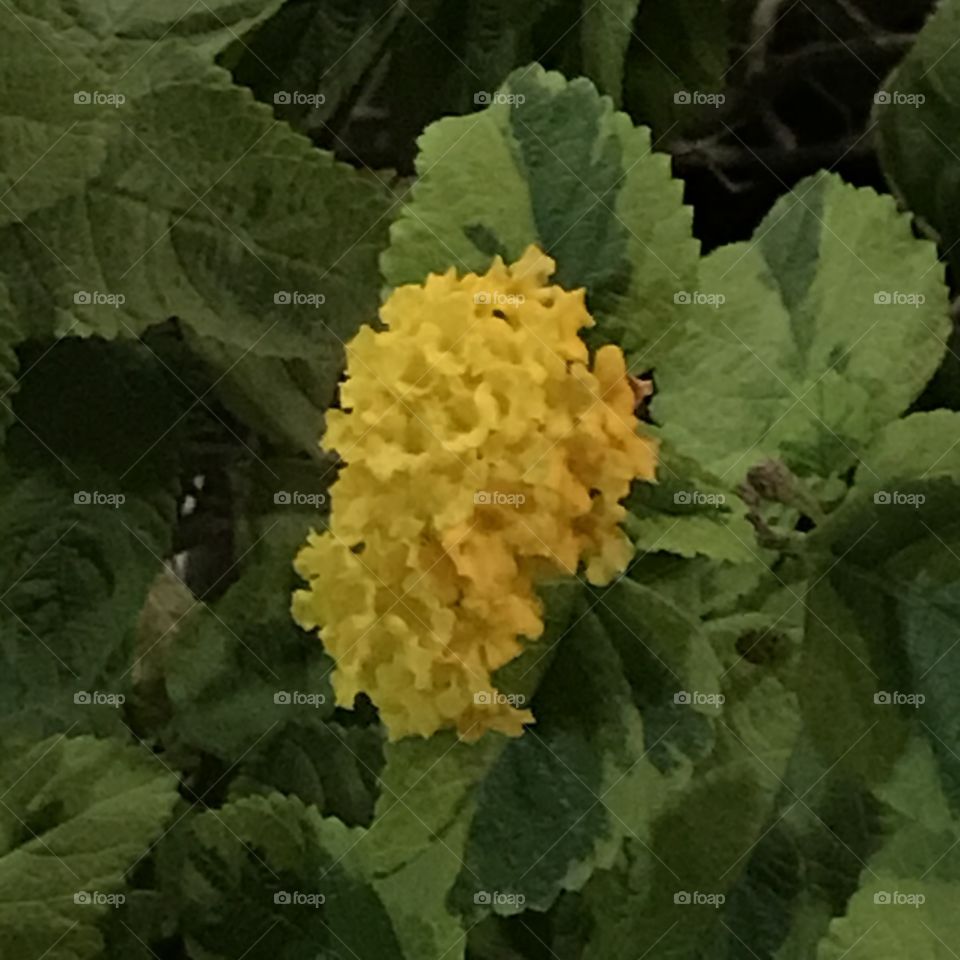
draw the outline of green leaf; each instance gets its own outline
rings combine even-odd
[[[524,909],[545,910],[562,891],[580,889],[595,868],[611,866],[624,836],[642,831],[644,784],[660,779],[644,756],[643,728],[614,648],[596,616],[581,609],[576,629],[565,639],[532,704],[538,724],[504,748],[476,793],[474,814],[453,899],[468,916],[489,903],[495,913],[512,914]],[[537,811],[532,822],[528,811]]]
[[[0,477],[0,570],[8,587],[0,607],[0,659],[4,663],[0,683],[0,710],[5,725],[39,724],[38,730],[64,729],[78,723],[81,729],[113,730],[122,722],[119,707],[130,692],[136,622],[151,583],[162,564],[157,550],[169,537],[167,525],[150,505],[131,497],[120,507],[74,503],[77,485],[37,472],[24,478]]]
[[[698,104],[695,95],[714,95],[722,93],[730,63],[731,25],[737,23],[729,6],[717,0],[642,0],[634,29],[634,38],[627,61],[625,88],[625,105],[632,115],[651,125],[658,138],[674,138],[709,123],[716,124],[716,113],[723,100],[711,100]]]
[[[934,236],[955,269],[960,263],[957,244],[960,239],[960,221],[952,212],[960,190],[960,84],[957,71],[960,52],[951,45],[960,25],[960,4],[953,0],[939,3],[899,65],[883,82],[875,98],[873,118],[878,130],[878,153],[884,173],[894,192],[917,214],[926,233]]]
[[[594,918],[585,957],[630,958],[646,950],[667,958],[736,956],[745,942],[760,956],[786,934],[793,909],[793,895],[802,871],[795,852],[801,831],[805,850],[818,839],[808,823],[781,828],[780,796],[786,808],[817,779],[814,774],[793,795],[785,787],[801,730],[796,699],[773,669],[743,661],[732,648],[742,614],[682,627],[683,614],[665,607],[663,599],[634,591],[632,610],[621,601],[622,636],[636,632],[666,664],[639,657],[631,678],[642,710],[648,741],[657,740],[649,755],[660,766],[662,754],[684,761],[690,775],[674,778],[665,802],[655,806],[646,846],[628,838],[624,857],[609,873],[597,872],[584,892],[585,907]],[[669,689],[693,693],[691,706],[672,705]],[[761,589],[742,605],[744,609],[763,608]],[[775,603],[769,613],[749,615],[760,620],[777,616]],[[643,689],[657,691],[658,672],[661,705]],[[698,738],[691,719],[697,715],[702,722]],[[721,711],[708,700],[723,696]],[[721,900],[698,903],[694,895]],[[683,903],[683,893],[691,894],[691,903]]]
[[[613,871],[597,873],[585,892],[586,905],[594,917],[591,939],[583,956],[588,960],[624,960],[655,949],[657,957],[680,958],[698,955],[722,944],[734,955],[735,941],[724,924],[726,910],[735,908],[737,883],[749,883],[755,845],[763,842],[774,814],[776,801],[799,730],[795,701],[774,677],[761,677],[727,690],[723,718],[718,724],[716,745],[703,770],[681,795],[665,806],[651,826],[649,841],[644,845],[628,839],[624,858]]]
[[[244,349],[226,344],[212,337],[197,337],[187,333],[189,347],[209,366],[211,384],[225,407],[243,423],[287,449],[308,453],[318,463],[324,459],[319,442],[325,431],[324,411],[334,403],[337,381],[342,371],[342,358],[339,350],[321,351],[314,349],[302,357],[273,357],[247,353]]]
[[[660,553],[648,553],[635,561],[630,570],[630,577],[657,592],[659,596],[684,610],[689,616],[703,618],[727,615],[739,609],[744,598],[754,590],[764,578],[765,568],[758,564],[734,564],[699,556],[688,560],[674,554]]]
[[[5,65],[3,91],[5,103],[13,105],[0,120],[4,133],[0,147],[0,182],[5,200],[0,208],[0,225],[26,219],[30,213],[54,206],[78,194],[101,173],[108,151],[107,139],[120,125],[123,108],[74,101],[75,94],[123,95],[129,101],[156,82],[160,65],[181,52],[190,53],[194,69],[202,68],[202,57],[212,57],[237,30],[243,31],[278,8],[279,0],[213,0],[201,7],[187,0],[163,0],[147,7],[110,5],[65,10],[53,0],[3,8],[0,55]],[[39,254],[43,247],[28,231],[15,231],[21,242]]]
[[[761,555],[753,528],[746,519],[746,506],[732,487],[705,471],[696,462],[678,453],[669,442],[660,444],[656,484],[635,484],[628,502],[630,512],[624,526],[639,551],[668,552],[689,558],[703,556],[732,563],[760,565]]]
[[[850,901],[846,916],[832,922],[829,935],[820,945],[816,954],[817,960],[839,960],[850,955],[852,950],[860,950],[876,960],[900,960],[906,956],[920,960],[949,960],[954,955],[950,944],[956,943],[960,930],[954,907],[960,884],[940,881],[908,879],[889,873],[880,873],[865,884]],[[909,899],[902,901],[886,900],[895,896]],[[922,905],[910,898],[924,897]]]
[[[949,808],[938,775],[936,761],[928,739],[917,735],[904,747],[889,779],[877,786],[874,791],[875,796],[903,819],[919,823],[934,831],[953,828],[954,817]]]
[[[374,66],[386,43],[392,39],[405,11],[398,6],[393,9],[387,0],[332,0],[328,3],[287,3],[251,37],[237,43],[232,71],[237,81],[252,88],[261,101],[277,104],[277,113],[299,129],[309,130],[332,121],[356,87]],[[304,99],[300,103],[293,94],[300,94]],[[282,93],[278,103],[274,96]]]
[[[844,184],[838,177],[824,173],[800,182],[792,193],[779,201],[758,229],[754,241],[719,248],[701,262],[699,294],[724,300],[688,304],[689,319],[676,343],[657,368],[658,393],[653,404],[654,415],[680,449],[729,483],[763,459],[780,458],[799,475],[829,476],[855,463],[878,431],[904,411],[919,394],[941,360],[949,322],[945,289],[933,244],[913,238],[909,218],[898,212],[892,199]],[[903,296],[918,297],[918,303],[874,302]]]
[[[306,533],[295,520],[288,528],[276,519],[249,557],[245,557],[241,576],[218,601],[200,606],[178,628],[164,657],[167,692],[174,708],[170,734],[179,742],[211,754],[233,765],[257,747],[277,743],[295,728],[318,728],[333,712],[333,696],[329,678],[331,664],[317,638],[297,628],[291,617],[288,604],[297,579],[290,564]]]
[[[155,666],[168,708],[155,727],[160,740],[197,774],[199,782],[191,782],[199,795],[215,789],[231,797],[274,791],[292,794],[350,823],[367,823],[372,814],[377,774],[382,764],[379,729],[353,726],[363,718],[351,714],[348,728],[329,722],[335,710],[330,675],[333,666],[317,637],[298,629],[290,614],[291,595],[298,584],[292,561],[312,528],[322,529],[326,522],[325,491],[330,478],[307,459],[272,457],[238,465],[230,472],[233,560],[212,582],[208,602],[194,601],[154,644],[159,650]]]
[[[911,665],[915,690],[925,697],[924,714],[920,721],[929,737],[939,762],[945,790],[955,808],[960,808],[960,698],[960,662],[954,654],[953,647],[957,643],[956,626],[960,612],[960,593],[955,574],[956,550],[960,540],[955,529],[950,559],[942,558],[936,574],[922,573],[911,589],[906,590],[902,600],[903,634],[906,654]],[[927,544],[928,550],[946,546],[944,540]]]
[[[193,818],[179,840],[183,853],[177,881],[184,935],[191,955],[199,960],[237,957],[245,953],[250,960],[307,960],[318,955],[347,955],[359,960],[404,960],[393,927],[381,901],[367,879],[357,873],[346,856],[360,838],[335,820],[322,818],[314,807],[305,806],[300,800],[275,795],[242,799]]]
[[[832,739],[821,719],[819,743],[852,753],[856,734],[859,759],[851,757],[870,780],[883,780],[911,730],[927,736],[937,757],[944,789],[954,808],[960,801],[960,728],[957,724],[955,628],[960,602],[956,586],[956,567],[960,553],[960,532],[955,507],[960,481],[960,467],[949,435],[941,431],[956,427],[958,414],[943,413],[915,415],[889,427],[866,454],[850,497],[817,534],[822,575],[810,609],[814,619],[805,681],[814,719],[830,688],[843,691],[842,709],[831,713]]]
[[[887,837],[873,855],[863,860],[859,888],[849,901],[844,914],[833,921],[816,954],[818,960],[838,960],[856,950],[867,950],[870,956],[892,959],[904,956],[944,960],[952,955],[958,932],[953,905],[960,890],[960,849],[957,838],[957,821],[948,814],[928,743],[916,737],[905,751],[888,783],[877,789],[877,796],[891,806],[887,819]]]
[[[424,741],[410,739],[386,745],[386,761],[376,815],[363,843],[354,850],[387,906],[408,960],[436,954],[462,958],[465,942],[465,932],[457,913],[448,906],[448,896],[460,870],[473,807],[472,794],[506,744],[501,736],[487,736],[476,744],[459,743],[453,735],[439,734]]]
[[[628,518],[626,528],[637,548],[646,551],[666,551],[687,558],[702,556],[734,563],[751,563],[757,558],[751,543],[754,532],[744,518],[719,510],[712,514],[672,515],[659,514],[642,519]]]
[[[68,729],[106,732],[122,728],[122,699],[131,694],[137,621],[151,585],[170,553],[175,520],[182,400],[176,385],[148,352],[137,345],[67,340],[26,353],[28,374],[15,401],[19,423],[8,432],[7,461],[0,466],[0,567],[5,588],[0,606],[0,715],[6,728],[30,726],[39,733]]]
[[[596,611],[623,665],[624,672],[643,717],[646,746],[652,763],[663,772],[675,772],[681,786],[690,777],[693,764],[711,751],[715,743],[715,726],[721,702],[721,665],[698,622],[665,597],[646,586],[628,579],[621,579],[610,588],[597,593]]]
[[[616,105],[620,106],[627,51],[632,37],[632,25],[641,0],[613,0],[601,3],[591,3],[585,0],[582,30],[584,72],[594,80],[601,92],[610,96]]]
[[[882,680],[860,626],[834,584],[826,580],[817,584],[806,599],[807,614],[801,663],[797,675],[797,688],[806,724],[818,752],[827,765],[842,762],[844,770],[870,784],[882,783],[888,776],[909,734],[896,710],[878,710],[873,700],[878,689],[890,686],[893,678],[889,676]]]
[[[265,356],[312,357],[322,341],[328,354],[363,321],[371,318],[376,303],[375,256],[380,242],[376,220],[386,210],[383,192],[375,180],[343,167],[277,121],[219,68],[198,68],[189,57],[175,61],[182,74],[159,83],[100,123],[105,152],[97,177],[82,192],[28,218],[24,225],[56,252],[55,258],[38,245],[25,253],[36,267],[29,276],[11,275],[9,284],[14,305],[41,304],[57,321],[57,328],[100,332],[107,336],[127,335],[174,314],[198,333]],[[126,297],[118,306],[74,303],[76,291],[109,293]],[[294,293],[317,298],[306,305],[293,303]],[[9,238],[13,243],[22,228],[14,227]],[[279,294],[289,294],[289,302],[276,302]]]
[[[335,816],[349,825],[368,825],[372,818],[377,792],[377,779],[383,765],[383,733],[378,727],[347,726],[332,722],[324,724],[287,725],[280,736],[272,737],[259,744],[243,759],[236,777],[230,785],[231,796],[277,791],[294,795],[323,812],[325,816]]]
[[[476,790],[493,769],[499,757],[515,743],[499,735],[487,735],[475,744],[460,743],[452,735],[440,734],[423,741],[410,738],[386,746],[386,760],[376,814],[364,842],[355,851],[383,897],[410,960],[435,954],[461,957],[466,941],[460,913],[475,909],[474,903],[453,905],[449,894],[463,871],[476,807]],[[552,657],[567,629],[580,589],[576,582],[550,586],[545,593],[545,633],[540,640],[496,675],[497,689],[529,700],[541,681],[541,675],[554,669]],[[483,837],[473,841],[483,848]]]
[[[16,319],[10,307],[5,285],[0,284],[0,444],[2,444],[5,430],[14,420],[13,410],[9,399],[17,388],[17,376],[19,361],[14,349],[23,337],[18,327]]]
[[[205,61],[234,30],[274,11],[278,3],[242,2],[198,8],[180,0],[169,0],[149,13],[78,15],[79,26],[49,4],[27,18],[11,15],[3,33],[6,97],[25,106],[22,113],[8,118],[2,168],[10,172],[8,198],[0,212],[0,235],[9,254],[0,273],[22,336],[97,333],[110,338],[137,336],[147,327],[175,315],[195,336],[229,396],[240,392],[258,427],[276,417],[275,407],[308,421],[300,432],[277,430],[281,437],[312,451],[318,419],[315,403],[328,404],[340,370],[343,342],[375,315],[379,285],[376,258],[385,241],[388,192],[377,179],[337,163],[258,104],[221,69]],[[53,66],[37,86],[35,59],[45,46]],[[286,360],[295,368],[276,375]]]
[[[498,95],[516,100],[496,102],[477,116],[444,119],[428,127],[420,141],[419,178],[413,188],[413,201],[391,229],[391,245],[381,260],[389,284],[419,283],[431,272],[445,272],[451,265],[462,271],[485,271],[496,253],[515,260],[529,244],[537,244],[558,262],[555,281],[567,289],[585,287],[603,339],[620,341],[632,355],[636,370],[646,369],[677,318],[674,293],[690,284],[698,248],[691,235],[691,212],[681,204],[682,184],[671,179],[669,157],[651,153],[649,131],[635,127],[584,79],[568,81],[535,65],[514,72]]]
[[[847,782],[831,783],[826,790],[809,783],[821,797],[815,799],[798,790],[804,802],[796,803],[790,794],[784,800],[787,806],[782,820],[774,825],[768,837],[761,840],[741,883],[731,895],[727,922],[760,956],[769,951],[781,960],[809,956],[814,944],[826,931],[830,918],[842,912],[851,894],[856,890],[862,865],[876,848],[882,829],[876,802]]]
[[[555,639],[564,634],[531,703],[538,722],[518,740],[489,734],[476,744],[464,744],[447,735],[389,744],[376,815],[354,855],[385,900],[409,958],[464,950],[464,927],[490,911],[506,915],[549,907],[563,890],[579,889],[596,869],[612,865],[625,835],[638,836],[645,832],[644,821],[659,792],[661,775],[646,759],[641,722],[614,646],[594,614],[581,605],[569,633],[554,604],[554,622],[547,630]],[[536,669],[536,661],[528,657],[528,670]]]
[[[5,954],[14,957],[45,957],[51,960],[87,960],[99,956],[104,943],[97,925],[116,902],[109,899],[122,892],[124,873],[140,858],[159,835],[177,799],[176,781],[161,761],[149,752],[87,737],[68,739],[59,735],[24,749],[4,749],[0,779],[6,788],[0,810],[0,928]]]
[[[818,940],[826,933],[830,919],[844,910],[847,900],[857,889],[864,862],[876,850],[883,830],[880,805],[863,790],[840,778],[829,778],[829,770],[810,765],[802,746],[791,759],[777,808],[758,839],[751,847],[735,883],[726,892],[720,928],[709,933],[701,948],[705,957],[749,956],[786,958],[809,956]]]
[[[960,429],[960,414],[945,409],[914,414],[890,424],[876,439],[864,456],[863,465],[857,475],[857,488],[863,491],[874,493],[901,481],[908,482],[915,479],[929,480],[960,477],[960,446],[953,441]]]
[[[188,0],[160,0],[148,7],[94,9],[82,13],[76,20],[96,41],[111,41],[120,36],[123,42],[114,44],[108,53],[107,62],[128,67],[148,50],[158,54],[157,47],[165,43],[170,46],[182,45],[208,57],[217,53],[233,38],[246,32],[275,13],[281,5],[281,0],[208,0],[200,9]]]

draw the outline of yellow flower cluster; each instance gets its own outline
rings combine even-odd
[[[633,395],[620,348],[607,345],[596,352],[592,369],[579,329],[593,324],[581,290],[571,292],[547,284],[555,263],[533,246],[511,267],[498,258],[485,275],[431,275],[424,284],[398,287],[381,309],[382,332],[364,327],[347,347],[347,379],[341,388],[341,411],[330,411],[324,447],[338,452],[345,465],[332,489],[329,530],[311,534],[295,565],[310,587],[294,594],[293,615],[306,630],[321,629],[324,645],[337,664],[333,682],[338,704],[350,707],[361,690],[376,704],[392,740],[455,726],[462,738],[474,740],[489,728],[517,736],[533,716],[495,689],[490,675],[522,652],[521,638],[536,639],[543,631],[542,606],[534,587],[546,577],[575,574],[582,561],[590,583],[605,584],[624,569],[632,555],[631,543],[618,527],[626,510],[619,504],[635,478],[654,479],[656,442],[638,434]]]

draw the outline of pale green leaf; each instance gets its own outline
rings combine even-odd
[[[392,285],[423,281],[427,274],[455,267],[461,271],[484,271],[497,253],[514,260],[535,243],[557,261],[556,282],[568,289],[586,287],[589,307],[599,319],[601,338],[620,341],[630,354],[636,371],[646,369],[664,348],[678,317],[674,294],[691,285],[698,247],[691,235],[691,211],[682,205],[682,185],[671,178],[669,157],[651,152],[649,131],[636,127],[585,79],[570,81],[532,65],[513,73],[497,95],[498,99],[477,116],[444,119],[428,127],[420,141],[419,174],[411,203],[391,229],[391,245],[382,257],[383,272]]]
[[[273,795],[232,801],[221,810],[204,813],[187,824],[179,841],[181,856],[177,890],[185,936],[191,955],[204,960],[245,955],[252,960],[306,960],[315,956],[344,954],[358,960],[405,960],[385,908],[368,880],[352,867],[348,854],[362,836],[296,799]]]
[[[751,241],[719,248],[702,261],[697,298],[692,296],[683,333],[657,368],[658,393],[652,406],[655,417],[678,447],[732,484],[763,459],[780,458],[799,475],[828,476],[856,463],[876,433],[910,406],[940,363],[949,324],[945,287],[933,244],[914,238],[908,216],[899,213],[893,199],[847,185],[834,175],[823,173],[805,180],[776,204]]]
[[[606,0],[597,3],[585,0],[582,24],[582,39],[584,72],[595,80],[600,91],[610,96],[616,105],[620,106],[626,58],[632,35],[632,25],[641,0]]]
[[[879,134],[877,139],[880,162],[893,190],[918,216],[921,228],[939,241],[942,250],[956,270],[960,224],[955,212],[956,200],[960,191],[960,158],[960,50],[953,45],[960,25],[960,2],[945,0],[939,4],[894,72],[880,83],[873,110],[873,119]]]
[[[94,960],[104,945],[97,925],[122,894],[124,874],[144,854],[159,835],[177,800],[176,780],[160,760],[149,753],[111,741],[57,736],[26,749],[5,747],[0,778],[6,790],[0,812],[0,930],[5,957],[45,957],[49,960]]]

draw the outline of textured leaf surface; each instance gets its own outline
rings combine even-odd
[[[657,470],[657,484],[636,484],[628,502],[630,513],[625,525],[638,550],[672,553],[690,558],[700,555],[730,562],[758,565],[761,556],[753,529],[746,519],[746,506],[731,487],[705,471],[695,462],[681,455],[667,443],[661,445]]]
[[[69,340],[26,357],[30,373],[16,399],[17,424],[9,433],[6,462],[0,468],[0,561],[4,590],[0,605],[0,710],[7,725],[39,724],[39,730],[105,730],[118,728],[122,711],[93,694],[129,695],[132,681],[136,624],[149,589],[170,550],[179,466],[179,430],[184,401],[166,372],[146,350],[131,344],[99,344]]]
[[[945,290],[933,245],[913,238],[909,218],[898,212],[892,199],[844,184],[838,177],[824,173],[800,182],[792,193],[779,201],[758,229],[753,241],[720,248],[702,260],[698,294],[726,298],[711,304],[691,302],[683,335],[657,370],[658,390],[653,413],[679,448],[727,481],[735,481],[760,460],[778,456],[798,473],[826,476],[854,463],[880,429],[903,412],[923,389],[943,355],[948,324]],[[907,295],[918,298],[916,303],[897,300]]]
[[[579,889],[597,868],[612,865],[625,835],[642,835],[647,811],[662,777],[645,758],[642,725],[613,645],[593,613],[579,607],[572,631],[559,645],[532,702],[538,723],[523,737],[514,741],[493,735],[472,746],[441,735],[426,741],[407,740],[388,745],[376,816],[351,855],[385,900],[407,956],[463,955],[466,929],[488,912],[509,916],[525,909],[547,909],[563,890]],[[564,630],[555,602],[551,632],[555,641]],[[538,669],[537,657],[527,655],[526,674]],[[651,796],[644,796],[643,784],[651,786]]]
[[[484,270],[496,253],[514,259],[535,242],[557,261],[556,282],[567,288],[586,287],[590,309],[599,317],[603,339],[622,339],[638,371],[648,368],[678,319],[673,294],[690,286],[699,245],[692,239],[690,211],[682,205],[681,183],[671,180],[669,158],[652,152],[648,130],[636,128],[585,80],[566,81],[558,74],[530,66],[513,73],[497,96],[515,99],[497,101],[478,115],[441,121],[429,127],[422,137],[413,201],[391,229],[391,245],[381,260],[386,278],[393,285],[422,281],[429,272]]]
[[[916,738],[910,744],[889,782],[876,792],[880,798],[891,804],[895,813],[888,817],[887,835],[879,849],[863,861],[859,888],[849,901],[843,915],[833,920],[816,953],[818,960],[836,960],[857,950],[888,960],[906,956],[935,960],[951,956],[959,933],[952,904],[958,894],[960,864],[955,821],[950,818],[938,787],[935,766],[926,743]]]
[[[728,688],[723,720],[718,725],[717,742],[704,772],[653,822],[648,844],[627,841],[626,857],[612,872],[598,873],[584,894],[597,919],[585,956],[591,960],[627,960],[646,950],[677,960],[711,949],[736,949],[736,938],[724,924],[726,911],[733,908],[736,885],[749,877],[751,865],[775,811],[775,803],[798,732],[796,704],[779,683],[768,677],[745,685],[735,693]]]
[[[241,576],[217,602],[197,605],[172,638],[165,659],[167,691],[174,708],[172,731],[178,740],[233,763],[238,762],[256,747],[264,749],[286,735],[320,726],[334,710],[329,675],[332,666],[317,638],[297,628],[289,614],[290,595],[298,582],[290,564],[309,527],[295,519],[286,522],[275,518],[240,561]]]
[[[104,943],[96,924],[111,907],[102,899],[122,890],[124,872],[147,851],[169,817],[177,797],[175,777],[149,752],[87,737],[67,739],[59,735],[26,749],[5,747],[0,778],[5,790],[0,816],[0,928],[5,954],[14,957],[45,956],[54,960],[85,960],[99,956]]]
[[[201,6],[188,0],[162,0],[144,7],[106,4],[68,8],[52,0],[28,3],[18,0],[3,7],[0,51],[5,67],[3,82],[6,102],[11,106],[0,121],[5,133],[0,148],[0,182],[5,188],[0,223],[7,223],[80,192],[97,174],[106,156],[106,140],[120,123],[120,112],[112,105],[95,106],[92,94],[122,94],[129,100],[149,88],[157,65],[182,50],[195,56],[195,66],[212,57],[238,30],[242,31],[279,8],[279,0],[214,0]],[[75,95],[91,94],[91,102],[75,103]]]
[[[279,735],[266,737],[243,758],[231,787],[231,795],[237,797],[250,793],[269,793],[275,790],[293,795],[350,825],[367,825],[372,818],[378,789],[377,779],[383,765],[383,734],[378,727],[348,726],[333,722],[321,723],[312,718],[309,723],[288,724],[277,728]]]
[[[955,808],[960,799],[960,729],[957,725],[957,681],[956,626],[960,601],[956,588],[960,549],[960,527],[955,507],[960,471],[955,451],[957,414],[944,412],[914,416],[891,426],[867,452],[851,496],[820,533],[825,571],[812,611],[823,630],[810,656],[817,658],[816,648],[828,654],[841,668],[847,693],[835,725],[844,724],[846,738],[856,732],[873,739],[863,750],[876,766],[873,777],[881,776],[903,744],[908,728],[927,736],[938,761],[943,789]]]
[[[625,102],[632,115],[650,124],[658,138],[675,138],[702,125],[715,124],[717,105],[713,102],[697,105],[693,94],[715,94],[723,91],[730,62],[731,25],[736,23],[737,12],[719,0],[642,0],[634,27],[634,39],[627,65]]]
[[[641,0],[611,0],[601,3],[591,3],[587,0],[584,5],[582,36],[584,70],[587,75],[593,78],[601,92],[610,96],[616,105],[620,106],[627,51],[631,41],[633,23]]]
[[[376,179],[337,163],[289,128],[209,60],[223,42],[279,6],[257,2],[204,5],[169,0],[150,12],[113,10],[71,14],[47,2],[23,15],[3,10],[4,94],[20,108],[2,120],[8,132],[0,151],[7,187],[0,213],[0,237],[8,253],[2,274],[19,337],[67,333],[127,337],[174,316],[208,344],[204,354],[234,393],[242,394],[260,427],[278,407],[291,416],[309,413],[309,432],[314,435],[320,406],[329,402],[340,367],[343,341],[376,313],[378,285],[376,258],[385,240],[388,193]],[[294,441],[307,450],[314,444],[301,434]]]
[[[879,131],[878,144],[880,160],[891,187],[919,217],[925,230],[936,236],[945,255],[956,269],[960,236],[960,221],[954,211],[960,191],[960,89],[958,70],[960,51],[952,44],[960,27],[960,2],[946,0],[939,4],[898,67],[881,85],[873,115]]]
[[[179,890],[185,930],[192,957],[229,958],[245,953],[253,960],[304,960],[321,954],[350,956],[360,960],[404,960],[389,917],[370,883],[350,868],[345,858],[356,839],[339,821],[324,818],[298,800],[275,795],[236,800],[219,811],[207,812],[193,819],[181,840],[185,848]]]
[[[538,724],[524,736],[507,744],[478,790],[464,860],[453,898],[466,908],[478,903],[477,896],[498,894],[505,899],[492,905],[495,912],[513,913],[525,908],[545,910],[564,889],[579,889],[595,868],[612,864],[624,835],[642,830],[641,783],[658,779],[653,767],[644,761],[643,728],[615,651],[597,619],[590,613],[583,616],[560,649],[533,703]],[[508,902],[512,894],[526,898],[519,904]],[[532,821],[522,814],[536,809]]]

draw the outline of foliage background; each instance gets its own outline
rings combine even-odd
[[[642,1],[165,0],[148,6],[14,0],[0,8],[4,138],[0,138],[0,367],[4,447],[0,486],[0,825],[0,929],[10,958],[469,958],[488,959],[955,957],[960,729],[957,724],[958,388],[953,320],[960,4],[837,0]],[[383,289],[455,263],[471,269],[537,240],[557,259],[564,284],[586,286],[602,340],[623,343],[635,374],[652,376],[657,391],[646,417],[665,439],[661,484],[634,492],[628,529],[639,550],[628,576],[603,592],[576,582],[547,587],[548,634],[503,682],[532,696],[539,724],[520,740],[466,746],[444,736],[386,745],[371,704],[334,710],[323,648],[289,620],[290,560],[308,529],[325,521],[315,504],[336,472],[315,445],[342,368],[342,343],[374,316]],[[684,308],[678,290],[725,294],[725,305]],[[926,97],[920,108],[875,103],[878,89]],[[323,294],[321,309],[276,300],[278,290]],[[724,96],[721,106],[677,103],[678,91]],[[921,303],[878,303],[879,291],[924,297]],[[282,102],[290,90],[323,95],[323,103]],[[526,97],[518,108],[491,102],[495,90]],[[76,97],[123,93],[121,107]],[[92,492],[125,499],[116,505],[84,501]]]

